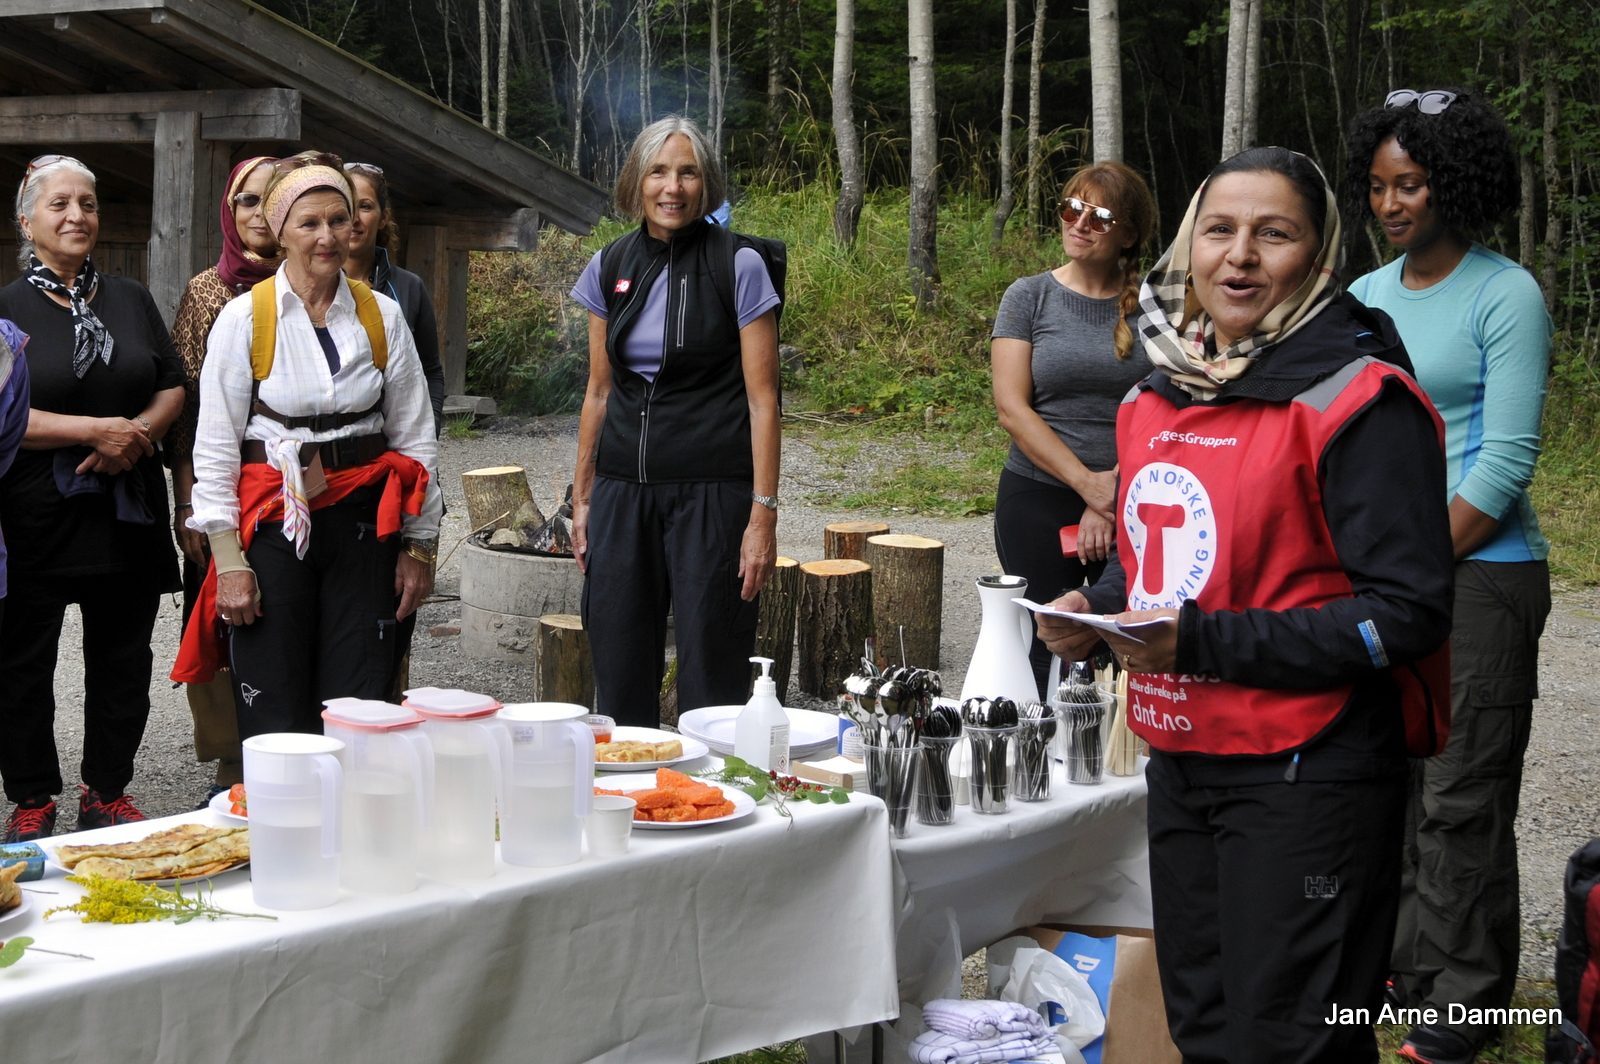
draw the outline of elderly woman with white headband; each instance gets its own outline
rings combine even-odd
[[[308,152],[277,163],[264,200],[265,215],[286,256],[279,272],[224,308],[211,333],[201,378],[191,527],[208,535],[214,562],[188,627],[173,679],[204,683],[221,662],[223,626],[227,628],[241,738],[274,731],[320,731],[319,704],[332,697],[383,698],[388,694],[397,662],[395,628],[431,592],[442,501],[436,474],[437,453],[429,394],[415,346],[398,304],[343,274],[350,239],[353,196],[337,157]]]

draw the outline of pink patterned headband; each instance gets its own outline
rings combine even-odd
[[[273,187],[264,206],[264,212],[274,236],[280,240],[291,206],[303,195],[316,189],[328,188],[344,196],[348,209],[354,198],[345,175],[340,171],[326,165],[310,165],[292,171]]]

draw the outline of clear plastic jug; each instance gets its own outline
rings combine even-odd
[[[431,874],[440,879],[471,880],[487,878],[495,872],[496,809],[503,809],[503,781],[509,769],[511,742],[504,723],[494,718],[502,705],[491,697],[455,689],[423,688],[407,691],[404,705],[424,717],[423,729],[432,744],[434,757],[433,827],[425,836]]]
[[[343,838],[340,879],[345,888],[372,893],[392,894],[409,892],[416,887],[422,833],[431,820],[434,784],[434,760],[431,742],[421,729],[423,718],[413,710],[385,702],[340,697],[324,702],[324,734],[342,741],[345,749],[338,755],[343,768]]]
[[[508,863],[542,868],[572,863],[581,858],[583,818],[589,813],[593,791],[595,747],[593,732],[585,720],[589,710],[580,705],[561,703],[522,703],[504,706],[497,716],[507,725],[511,739],[511,765],[501,817],[501,854]]]
[[[243,775],[250,806],[251,877],[254,902],[263,907],[284,910],[303,910],[331,905],[337,900],[340,886],[340,849],[342,768],[336,755],[345,747],[338,739],[303,733],[267,733],[246,739],[243,744]]]

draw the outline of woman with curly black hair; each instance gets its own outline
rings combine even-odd
[[[1399,258],[1351,284],[1351,294],[1393,317],[1423,386],[1445,421],[1452,539],[1456,558],[1451,735],[1442,756],[1413,763],[1403,901],[1392,963],[1394,993],[1406,1007],[1433,1007],[1442,1022],[1413,1027],[1401,1055],[1430,1064],[1469,1063],[1495,1028],[1449,1021],[1461,1010],[1504,1008],[1510,1000],[1518,966],[1520,927],[1515,821],[1536,683],[1538,643],[1550,605],[1548,549],[1527,494],[1538,456],[1552,330],[1538,284],[1521,266],[1473,240],[1516,205],[1519,189],[1516,160],[1506,126],[1479,93],[1464,89],[1392,92],[1383,105],[1355,116],[1350,129],[1345,211],[1354,225],[1376,221]]]

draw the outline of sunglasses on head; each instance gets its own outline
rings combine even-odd
[[[315,153],[293,156],[279,160],[274,164],[274,169],[279,173],[287,173],[304,167],[317,165],[324,166],[337,170],[343,170],[343,161],[336,155],[329,153]]]
[[[1068,197],[1061,202],[1059,218],[1070,227],[1075,227],[1086,214],[1088,228],[1094,232],[1102,234],[1109,233],[1116,222],[1113,212],[1107,208],[1093,205],[1075,197]]]
[[[1457,94],[1446,90],[1431,90],[1423,92],[1408,89],[1394,90],[1386,97],[1384,105],[1386,109],[1403,109],[1415,104],[1420,113],[1431,115],[1441,114],[1458,98]]]
[[[375,175],[379,177],[383,177],[384,173],[383,169],[377,165],[363,162],[350,162],[344,164],[343,169],[346,171],[356,171]]]

